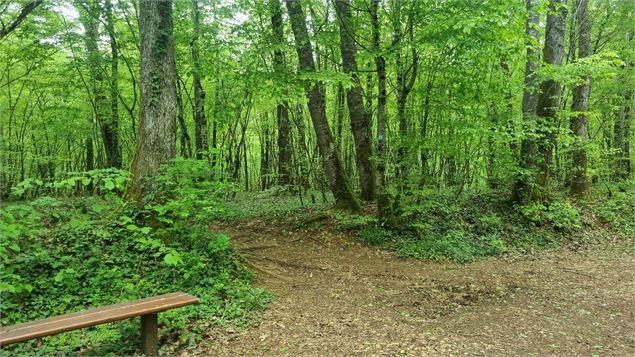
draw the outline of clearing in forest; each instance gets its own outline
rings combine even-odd
[[[434,355],[613,356],[635,355],[635,288],[631,245],[618,242],[575,250],[567,248],[544,252],[537,256],[512,257],[486,260],[468,264],[441,263],[397,258],[393,253],[366,246],[348,235],[328,228],[330,221],[317,228],[296,228],[272,218],[246,220],[214,225],[213,230],[230,234],[238,248],[256,274],[256,284],[271,290],[278,296],[264,315],[260,325],[243,331],[227,330],[211,330],[202,344],[188,354],[231,355],[274,355],[287,356],[310,355],[411,356]]]

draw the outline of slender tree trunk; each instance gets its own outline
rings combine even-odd
[[[141,110],[139,127],[137,133],[137,144],[131,171],[133,180],[129,195],[134,200],[140,205],[147,201],[152,199],[151,194],[155,191],[156,185],[154,178],[161,164],[167,163],[175,157],[176,151],[176,90],[175,86],[176,76],[173,29],[172,8],[172,0],[140,0],[140,12],[139,23],[141,42],[140,50],[141,54]]]
[[[108,134],[103,137],[109,136],[110,139],[106,147],[108,163],[110,167],[122,168],[122,158],[119,141],[119,114],[118,110],[119,92],[118,80],[119,78],[118,64],[119,62],[118,47],[112,11],[112,5],[111,0],[105,0],[106,28],[109,36],[111,51],[111,67],[110,90],[111,112],[110,120],[107,124]]]
[[[205,112],[205,98],[206,94],[201,82],[200,58],[199,51],[198,41],[200,37],[200,10],[198,0],[192,0],[192,8],[194,35],[190,43],[193,68],[194,101],[195,140],[196,158],[200,160],[208,155],[208,149],[209,145],[207,123]]]
[[[98,25],[99,21],[100,7],[96,0],[80,0],[78,3],[78,9],[80,13],[80,19],[85,31],[84,40],[87,56],[87,60],[89,69],[93,103],[92,104],[95,121],[101,130],[102,139],[106,153],[108,164],[107,166],[112,167],[116,165],[118,160],[117,156],[118,150],[117,130],[112,125],[110,118],[107,118],[108,105],[106,96],[104,90],[105,85],[104,80],[103,71],[101,67],[102,63],[101,53],[98,47],[99,37]]]
[[[411,55],[412,61],[410,65],[406,66],[404,62],[404,57],[400,49],[403,45],[404,35],[401,28],[401,0],[393,0],[394,4],[393,25],[393,46],[398,47],[395,54],[396,74],[397,117],[399,125],[400,139],[400,143],[398,151],[399,155],[398,174],[402,190],[409,173],[408,169],[410,154],[408,139],[409,135],[409,124],[406,115],[406,106],[407,100],[416,80],[418,69],[418,56],[415,48],[411,45]],[[407,27],[407,34],[411,42],[413,38],[414,32],[414,8],[408,13]]]
[[[309,110],[317,138],[318,144],[329,186],[336,200],[336,206],[359,211],[360,205],[352,190],[349,180],[343,168],[339,148],[335,145],[326,115],[325,95],[323,85],[305,80],[305,90],[307,94]],[[296,44],[296,48],[299,60],[300,72],[316,72],[312,48],[308,33],[305,16],[299,1],[293,0],[285,0]]]
[[[350,0],[335,0],[336,13],[339,18],[340,36],[340,47],[344,72],[351,76],[353,86],[347,90],[347,101],[351,126],[355,142],[356,162],[359,175],[362,198],[366,201],[374,201],[376,193],[376,169],[375,164],[371,159],[373,155],[373,146],[371,137],[372,115],[365,109],[363,101],[363,91],[358,72],[355,28],[351,24]]]
[[[283,186],[290,184],[291,172],[291,148],[288,104],[286,99],[278,101],[276,112],[277,117],[278,135],[277,141],[278,147],[278,184]],[[283,92],[286,96],[286,69],[284,53],[281,48],[285,42],[283,29],[282,10],[279,0],[269,0],[271,17],[272,30],[276,44],[276,48],[274,51],[274,71],[276,75],[281,78],[284,86]]]
[[[184,114],[183,102],[182,97],[182,90],[180,80],[177,79],[176,83],[177,87],[176,97],[177,107],[177,119],[179,124],[180,134],[180,151],[182,156],[186,158],[191,158],[191,140],[187,128],[185,121]]]
[[[538,118],[538,147],[539,159],[537,163],[538,169],[536,180],[536,187],[539,191],[538,194],[541,199],[549,199],[549,181],[552,174],[551,166],[555,141],[555,126],[556,114],[560,106],[561,85],[558,81],[551,79],[541,83],[536,113]],[[566,0],[554,0],[549,3],[549,13],[547,17],[545,44],[543,51],[543,57],[546,64],[554,66],[561,66],[564,58],[564,46],[567,13]]]
[[[615,179],[620,180],[628,179],[631,173],[631,167],[630,144],[632,139],[630,131],[630,123],[632,122],[633,110],[633,106],[635,102],[635,93],[628,93],[624,95],[622,107],[616,119],[613,130],[614,139],[613,146],[616,152],[614,166],[613,170]]]
[[[590,90],[590,80],[589,76],[583,76],[584,83],[575,88],[573,97],[572,110],[575,115],[571,118],[570,127],[573,134],[577,139],[572,152],[572,168],[570,184],[572,193],[580,197],[588,196],[589,186],[587,174],[587,158],[585,146],[588,140],[588,118],[586,112],[588,111]],[[591,22],[588,11],[588,0],[577,0],[576,20],[578,32],[578,58],[584,58],[590,56],[590,29]]]
[[[378,88],[377,97],[377,155],[378,159],[377,164],[377,173],[379,190],[383,190],[385,186],[386,156],[386,99],[387,95],[386,86],[386,64],[383,55],[377,54],[374,59],[377,72],[377,76],[378,80],[377,84]],[[380,38],[381,29],[378,14],[378,9],[380,0],[371,0],[370,9],[372,32],[373,50],[379,54],[381,49]]]

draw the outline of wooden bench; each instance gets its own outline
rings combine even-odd
[[[199,302],[197,298],[182,292],[178,292],[97,308],[73,313],[0,328],[0,346],[6,345],[73,330],[97,325],[134,317],[141,316],[141,350],[146,355],[155,357],[158,353],[158,337],[157,314],[160,312],[184,306],[195,304]]]

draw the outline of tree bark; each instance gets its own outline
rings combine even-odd
[[[290,184],[291,175],[291,157],[292,151],[291,147],[288,102],[284,99],[278,102],[276,110],[278,131],[277,143],[278,147],[278,184],[282,186]],[[274,51],[274,72],[281,79],[285,78],[286,69],[284,53],[281,48],[285,42],[283,29],[282,10],[279,0],[270,0],[269,2],[271,17],[272,30],[276,47]],[[287,94],[285,81],[284,86],[283,95]]]
[[[140,50],[141,54],[141,107],[139,127],[137,133],[137,145],[131,171],[133,179],[129,195],[138,205],[142,205],[147,201],[153,199],[152,194],[157,186],[154,177],[157,173],[161,164],[167,163],[175,157],[176,149],[176,92],[175,85],[176,75],[174,49],[172,6],[172,0],[140,0],[140,12],[139,23],[141,42]]]
[[[103,144],[106,152],[107,164],[108,167],[116,167],[117,161],[118,146],[117,131],[112,125],[111,118],[107,118],[108,106],[105,91],[104,77],[102,67],[102,55],[98,47],[99,37],[99,18],[100,8],[98,3],[94,0],[82,1],[77,2],[81,21],[85,31],[84,42],[90,76],[90,89],[92,92],[92,105],[95,121],[101,130]]]
[[[624,102],[615,122],[613,130],[614,140],[613,146],[616,152],[613,170],[615,179],[620,180],[628,179],[631,174],[631,167],[630,144],[632,140],[630,129],[630,123],[632,122],[633,110],[633,106],[635,102],[635,92],[624,94]]]
[[[110,167],[118,168],[122,168],[122,157],[119,145],[119,119],[118,112],[119,90],[118,81],[119,77],[118,66],[119,59],[118,54],[118,48],[112,11],[112,5],[111,0],[105,0],[106,28],[109,36],[111,51],[111,67],[110,90],[111,112],[110,120],[107,124],[108,130],[108,135],[110,139],[106,147],[108,163]]]
[[[579,197],[584,197],[588,195],[589,191],[589,186],[587,174],[587,158],[585,146],[588,140],[588,118],[586,112],[588,111],[590,90],[590,80],[589,76],[583,76],[584,83],[576,87],[574,91],[572,107],[574,115],[571,119],[570,128],[576,139],[572,152],[572,168],[570,184],[572,193]],[[577,0],[576,23],[577,23],[578,35],[577,43],[578,47],[578,59],[590,56],[590,34],[591,26],[588,10],[588,0]]]
[[[348,178],[343,168],[339,148],[335,145],[326,115],[325,95],[323,86],[319,83],[313,83],[309,80],[305,80],[304,86],[308,99],[308,106],[315,131],[324,168],[328,181],[330,189],[333,193],[337,207],[355,210],[360,210],[360,204],[353,192]],[[312,48],[309,38],[305,15],[298,0],[285,0],[296,44],[296,48],[299,60],[300,71],[311,73],[315,72],[315,66]]]
[[[386,86],[386,69],[385,58],[380,54],[380,24],[378,14],[378,9],[380,0],[371,0],[370,9],[372,33],[373,49],[376,54],[374,59],[377,72],[377,76],[378,80],[377,84],[378,88],[377,99],[377,155],[378,159],[377,164],[378,189],[382,190],[385,185],[386,153],[386,99],[387,95]]]
[[[549,193],[549,181],[551,174],[551,165],[555,140],[554,122],[559,105],[561,90],[561,85],[557,80],[550,79],[541,83],[536,113],[538,118],[538,146],[539,159],[537,163],[538,169],[536,180],[536,188],[541,199],[548,199]],[[564,58],[566,18],[567,14],[566,0],[554,0],[549,3],[549,13],[547,17],[545,44],[543,51],[544,62],[552,66],[561,66]]]
[[[394,0],[393,29],[393,46],[398,47],[395,54],[396,74],[397,117],[399,125],[400,139],[400,143],[398,151],[399,157],[398,174],[402,189],[408,177],[409,170],[408,169],[410,154],[408,139],[409,133],[409,124],[405,114],[407,100],[416,80],[418,69],[418,56],[415,48],[411,46],[411,53],[412,61],[409,66],[405,66],[403,55],[401,52],[402,42],[405,38],[401,28],[401,0]],[[412,41],[414,28],[413,24],[414,12],[412,8],[408,15],[407,28],[409,40]]]
[[[16,29],[27,17],[30,13],[38,7],[44,0],[33,0],[25,5],[21,10],[17,17],[11,21],[5,26],[3,21],[0,29],[0,40]]]
[[[534,194],[533,173],[535,169],[536,143],[532,134],[535,129],[536,123],[536,108],[538,99],[536,71],[539,67],[540,56],[540,52],[538,48],[539,38],[539,26],[540,16],[534,9],[538,4],[538,0],[527,0],[526,5],[528,16],[526,22],[526,33],[528,40],[527,44],[523,99],[522,100],[522,113],[524,124],[525,137],[521,140],[520,159],[519,165],[522,171],[515,184],[513,193],[514,201],[521,203],[526,203],[532,201],[536,198]]]
[[[362,198],[366,201],[374,201],[376,193],[376,169],[375,164],[372,160],[373,152],[371,133],[372,118],[370,113],[365,109],[363,101],[363,91],[361,81],[358,74],[357,55],[355,40],[355,30],[351,23],[350,0],[335,0],[335,8],[339,19],[340,37],[340,47],[344,72],[351,76],[353,86],[347,90],[347,102],[351,126],[355,142],[356,162],[359,175]]]
[[[205,99],[206,93],[202,85],[201,80],[200,59],[198,42],[200,35],[200,10],[198,0],[192,0],[192,10],[194,34],[190,43],[193,68],[194,100],[195,144],[196,153],[195,157],[200,160],[208,155],[209,142],[208,137],[207,121],[205,113]]]

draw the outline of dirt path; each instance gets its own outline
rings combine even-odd
[[[531,356],[635,356],[635,298],[634,259],[630,251],[613,247],[595,248],[578,252],[567,250],[543,254],[539,257],[528,257],[505,260],[491,260],[462,265],[398,259],[392,254],[359,244],[354,239],[327,229],[296,230],[276,222],[251,220],[216,226],[215,230],[231,234],[240,251],[256,269],[256,284],[272,290],[278,297],[264,315],[262,325],[239,332],[220,332],[199,346],[196,353],[210,355],[320,356],[324,355],[395,356],[510,356],[514,355]]]

